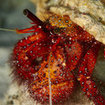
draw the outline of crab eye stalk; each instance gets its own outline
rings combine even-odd
[[[24,16],[25,15],[36,24],[41,25],[42,27],[43,23],[40,19],[39,19],[31,12],[27,9],[24,9],[23,12]]]

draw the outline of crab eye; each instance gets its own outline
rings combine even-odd
[[[40,26],[44,25],[42,24],[44,23],[40,20],[38,19],[40,18],[38,18],[31,12],[27,9],[24,9],[23,14],[24,12],[24,16],[25,15],[36,24]]]

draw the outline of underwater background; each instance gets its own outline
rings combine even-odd
[[[23,14],[23,10],[27,8],[31,10],[31,11],[35,13],[35,6],[28,0],[0,0],[0,28],[4,28],[13,29],[19,28],[21,29],[29,26],[30,25],[30,21],[28,21],[28,20]],[[5,95],[8,89],[10,84],[11,84],[11,79],[10,72],[11,72],[8,62],[10,61],[8,61],[12,51],[14,44],[16,44],[17,41],[23,37],[25,36],[21,34],[21,35],[14,33],[16,32],[6,31],[0,31],[0,105],[2,105],[2,102]]]

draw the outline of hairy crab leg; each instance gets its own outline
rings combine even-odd
[[[78,78],[77,78],[81,85],[82,89],[89,99],[90,98],[95,104],[96,105],[105,105],[105,101],[103,97],[100,93],[96,86],[94,81],[91,79],[91,75],[93,71],[96,61],[98,53],[99,47],[100,49],[100,44],[96,42],[94,42],[94,44],[92,46],[87,52],[84,57],[79,69]]]

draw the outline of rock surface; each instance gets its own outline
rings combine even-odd
[[[41,19],[48,18],[48,16],[51,16],[51,12],[55,14],[64,15],[69,15],[70,19],[82,27],[96,38],[96,40],[97,40],[105,44],[105,14],[104,16],[105,12],[105,6],[99,1],[101,0],[32,0],[36,5],[37,3],[37,9],[36,13],[39,18]]]

